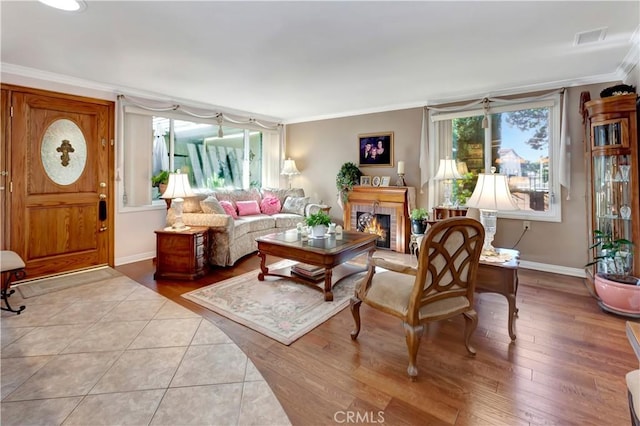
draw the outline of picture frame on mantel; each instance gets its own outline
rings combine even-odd
[[[358,134],[359,167],[393,167],[394,155],[394,132],[380,132],[376,133]]]

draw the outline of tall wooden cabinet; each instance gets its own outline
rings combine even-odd
[[[590,204],[589,236],[591,241],[594,229],[610,234],[615,238],[624,238],[634,242],[634,256],[632,262],[633,276],[640,276],[640,201],[638,132],[637,109],[638,102],[636,94],[614,96],[590,101],[584,104],[588,114],[586,146],[586,165],[590,183],[588,200]],[[592,273],[599,272],[595,268]],[[591,256],[600,254],[595,252]]]

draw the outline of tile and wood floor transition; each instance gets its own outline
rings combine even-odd
[[[447,321],[429,326],[423,338],[418,357],[419,378],[412,384],[406,377],[407,355],[402,327],[397,320],[364,306],[361,311],[363,326],[357,343],[348,337],[353,324],[347,308],[288,347],[181,298],[180,294],[258,268],[259,258],[249,255],[231,268],[218,268],[197,281],[153,280],[154,262],[143,261],[115,268],[143,285],[120,289],[117,284],[93,297],[86,293],[76,302],[65,289],[38,302],[27,298],[27,309],[20,317],[2,314],[2,424],[34,424],[45,415],[51,424],[107,424],[199,424],[320,425],[354,423],[401,425],[624,425],[630,423],[624,375],[639,365],[625,334],[625,318],[601,312],[582,279],[521,269],[515,343],[507,334],[506,300],[500,295],[479,294],[475,300],[480,322],[472,341],[478,353],[474,359],[467,356],[462,340],[463,319]]]
[[[11,303],[28,307],[20,316],[3,311],[1,319],[1,390],[0,421],[2,425],[187,425],[232,425],[263,424],[286,425],[289,421],[270,388],[254,365],[229,337],[208,320],[122,275],[104,282],[88,284],[22,300],[18,292],[11,296]]]

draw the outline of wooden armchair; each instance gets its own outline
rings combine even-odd
[[[350,305],[355,323],[355,328],[350,337],[355,341],[360,331],[360,316],[359,309],[362,302],[372,307],[397,317],[403,321],[409,355],[409,365],[407,371],[412,381],[417,377],[416,359],[424,323],[446,319],[461,314],[465,317],[465,345],[470,354],[475,355],[475,349],[470,346],[470,338],[477,326],[477,314],[474,309],[473,302],[476,274],[484,240],[484,229],[480,223],[474,219],[462,217],[456,217],[440,221],[430,227],[421,243],[417,269],[374,258],[364,279],[358,284]],[[385,269],[376,273],[376,266]]]

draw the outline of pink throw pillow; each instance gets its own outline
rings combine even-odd
[[[257,215],[260,214],[260,209],[258,203],[254,199],[249,201],[236,201],[236,204],[238,211],[239,216]]]
[[[231,203],[232,202],[226,201],[219,201],[219,203],[228,215],[232,216],[232,218],[236,219],[239,217],[237,212]]]
[[[266,197],[262,200],[260,204],[260,208],[261,212],[268,215],[272,215],[280,212],[281,208],[280,200],[276,197],[269,196],[271,197]]]

